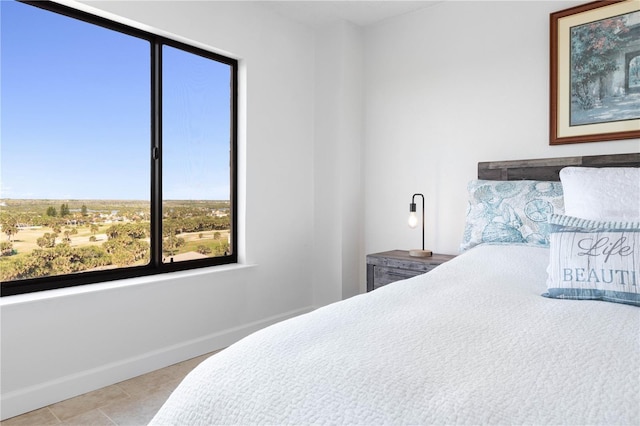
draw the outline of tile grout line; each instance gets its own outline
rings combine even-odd
[[[103,411],[102,412],[102,407],[97,408],[97,410],[103,415],[115,426],[119,425],[118,424],[117,422],[110,417]]]
[[[46,406],[46,408],[51,415],[58,421],[58,424],[62,424],[63,423],[61,419],[51,410],[50,405],[48,406]]]
[[[96,410],[106,417],[114,426],[118,426],[119,424],[102,410],[104,408],[111,404],[112,403],[107,403],[109,404],[106,404],[96,408]],[[127,399],[131,400],[132,401],[136,401],[140,398],[136,398],[125,390],[121,385],[120,387],[120,382],[113,385],[123,392],[127,397]],[[144,376],[144,373],[143,375],[137,376],[136,377],[136,378]],[[147,373],[145,374],[149,374],[151,373]]]
[[[134,397],[130,394],[119,384],[123,382],[119,382],[115,384],[114,385],[126,395],[130,398],[132,398]],[[141,375],[133,378],[130,380],[137,378],[144,376],[145,375]],[[149,374],[151,373],[146,373]]]

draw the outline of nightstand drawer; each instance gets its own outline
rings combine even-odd
[[[375,288],[377,288],[393,282],[413,277],[421,274],[425,272],[419,271],[395,268],[376,266],[374,269],[374,278]]]
[[[393,282],[413,277],[430,271],[439,265],[448,261],[456,256],[435,253],[431,256],[422,258],[409,256],[409,252],[400,250],[393,250],[391,251],[366,255],[367,269],[367,291],[371,291],[375,289]]]

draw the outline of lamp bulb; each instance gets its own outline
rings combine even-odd
[[[410,212],[410,214],[408,220],[408,224],[410,228],[416,228],[416,227],[418,223],[418,219],[415,212]]]

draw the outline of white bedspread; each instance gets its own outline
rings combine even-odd
[[[157,425],[272,424],[573,424],[640,425],[640,308],[599,301],[554,300],[539,296],[545,289],[548,249],[519,246],[480,246],[422,276],[391,284],[368,294],[357,296],[259,331],[206,360],[187,376],[151,422]]]

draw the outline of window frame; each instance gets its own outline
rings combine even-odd
[[[125,279],[144,276],[237,263],[238,259],[238,213],[237,209],[238,177],[238,60],[198,47],[162,36],[64,5],[50,1],[16,0],[22,3],[124,34],[148,41],[150,50],[150,122],[151,128],[149,146],[150,176],[150,263],[143,266],[121,267],[100,271],[92,271],[63,275],[32,278],[0,283],[0,296],[8,296]],[[230,144],[229,151],[230,173],[230,240],[231,254],[208,258],[167,263],[162,262],[162,48],[166,45],[225,64],[230,66]]]

